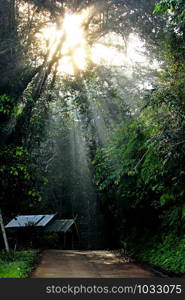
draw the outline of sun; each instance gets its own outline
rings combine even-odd
[[[88,44],[86,36],[87,34],[84,29],[84,24],[88,16],[89,11],[84,10],[80,13],[66,13],[62,19],[61,18],[60,27],[53,24],[48,25],[41,30],[39,38],[42,45],[42,48],[48,51],[47,56],[50,61],[55,53],[56,47],[58,47],[58,43],[61,41],[59,58],[57,70],[60,74],[74,75],[83,70],[87,70],[89,61],[97,65],[120,66],[131,64],[137,62],[142,63],[146,63],[146,58],[143,54],[144,45],[135,34],[130,34],[127,46],[127,54],[124,50],[124,41],[121,36],[114,33],[110,33],[97,41],[91,48]]]
[[[84,13],[78,14],[74,14],[66,13],[64,17],[61,21],[61,25],[59,28],[52,24],[48,25],[41,30],[39,34],[37,34],[37,38],[39,38],[40,42],[42,48],[48,51],[48,60],[52,59],[59,41],[62,39],[62,43],[60,47],[60,58],[58,64],[58,72],[61,73],[73,75],[80,70],[84,70],[86,69],[89,57],[88,56],[89,51],[88,50],[89,47],[86,40],[85,36],[85,32],[83,28],[83,23],[85,19]]]
[[[66,14],[64,18],[63,26],[63,30],[66,37],[65,40],[64,44],[61,50],[62,57],[61,61],[60,70],[64,70],[64,74],[65,72],[73,74],[78,70],[83,70],[86,68],[87,64],[88,57],[87,56],[87,49],[88,47],[86,39],[84,30],[82,26],[84,19],[84,18],[83,14]]]

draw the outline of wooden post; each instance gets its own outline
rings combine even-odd
[[[66,235],[64,231],[64,249],[66,249]]]
[[[74,236],[72,231],[72,238],[71,236],[72,242],[72,250],[74,250]]]
[[[3,237],[6,251],[9,252],[9,246],[7,238],[5,229],[2,216],[1,209],[0,210],[0,223]]]

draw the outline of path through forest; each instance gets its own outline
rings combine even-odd
[[[119,257],[110,251],[90,251],[68,250],[45,250],[42,255],[40,263],[35,270],[32,275],[33,278],[135,278],[142,278],[161,277],[161,275],[149,270],[147,270],[140,266],[134,263],[125,262]]]

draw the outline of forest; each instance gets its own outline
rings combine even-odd
[[[80,236],[80,249],[123,249],[128,254],[141,261],[147,262],[175,274],[185,274],[185,27],[185,0],[179,0],[42,0],[0,0],[0,195],[0,206],[5,224],[18,215],[34,215],[58,213],[61,218],[77,218]],[[55,248],[57,243],[54,236],[50,236],[49,247]],[[4,249],[3,240],[0,234],[0,249]]]

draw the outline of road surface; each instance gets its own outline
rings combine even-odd
[[[136,278],[144,278],[161,277],[160,275],[144,268],[136,264],[129,262],[125,262],[119,257],[110,251],[90,251],[68,250],[45,250],[42,254],[41,260],[39,264],[35,270],[32,274],[32,278]]]

